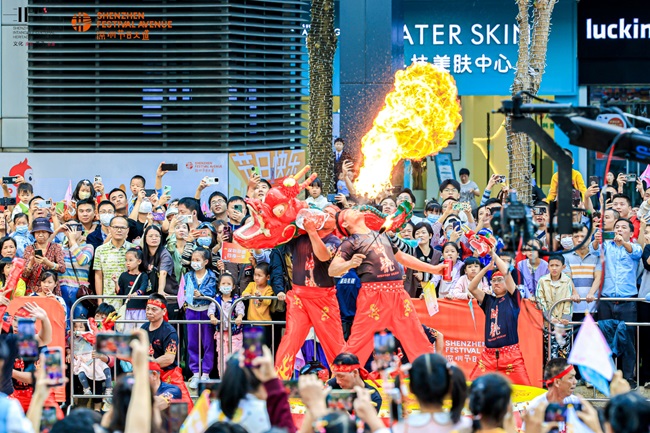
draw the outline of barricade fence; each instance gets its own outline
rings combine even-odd
[[[224,356],[224,344],[228,345],[228,353],[232,353],[232,333],[228,332],[227,344],[224,340],[224,329],[229,329],[226,324],[230,325],[232,313],[239,303],[249,300],[278,300],[278,296],[252,296],[250,297],[242,297],[234,300],[227,316],[223,314],[223,309],[216,299],[207,297],[195,297],[196,300],[206,300],[215,305],[216,313],[219,317],[219,326],[215,331],[219,338],[216,344],[218,345],[217,362],[220,371],[225,371],[226,356]],[[78,398],[97,399],[104,398],[107,396],[96,391],[99,381],[92,380],[92,394],[74,394],[74,370],[72,366],[74,362],[74,332],[71,332],[70,351],[71,355],[70,382],[70,397],[74,405],[74,399]],[[253,321],[243,320],[242,325],[271,326],[271,341],[267,343],[275,358],[276,339],[276,326],[286,326],[286,321]],[[181,355],[181,325],[193,324],[197,325],[212,323],[208,320],[168,320],[170,324],[176,327],[177,334],[179,338],[179,350],[177,350],[177,363],[180,367]],[[100,300],[115,299],[127,301],[128,295],[89,295],[76,300],[70,311],[74,311],[77,305],[86,300]],[[202,371],[202,365],[203,341],[201,337],[202,327],[198,325],[199,364],[199,371]],[[119,317],[119,323],[127,324],[132,323],[139,327],[147,321],[135,320],[127,320]],[[69,319],[71,331],[74,331],[74,323],[86,323],[88,319],[74,319],[71,314]],[[117,366],[120,359],[116,359],[112,369],[112,379],[115,380],[117,376]],[[148,296],[132,296],[131,299],[138,299],[147,300]],[[168,301],[176,301],[176,296],[167,296]],[[314,353],[317,353],[317,340],[314,338]],[[186,353],[185,363],[189,363],[189,354]],[[92,359],[94,372],[96,359]]]
[[[74,319],[71,314],[69,318],[71,335],[70,342],[70,391],[71,407],[77,398],[94,399],[106,398],[106,395],[97,393],[97,385],[102,381],[92,380],[92,394],[75,394],[74,389],[74,346],[75,342],[74,323],[87,323],[87,319]],[[169,323],[175,327],[179,339],[176,353],[177,365],[180,366],[181,354],[181,332],[180,325],[194,324],[198,325],[205,324],[211,324],[211,320],[169,320]],[[77,299],[69,310],[74,312],[77,305],[86,300],[105,300],[110,299],[125,300],[129,297],[125,295],[90,295]],[[221,305],[213,298],[205,297],[196,297],[193,299],[202,300],[206,300],[215,305],[216,311],[223,322],[224,316],[222,313]],[[201,335],[201,326],[198,326],[198,341],[199,345],[198,349],[199,353],[198,359],[199,365],[199,371],[202,371],[202,359],[203,347]],[[119,318],[119,323],[127,324],[131,323],[135,324],[139,327],[148,321],[136,320],[126,320],[123,318]],[[219,335],[220,352],[223,353],[223,326],[220,326]],[[115,380],[117,376],[117,366],[120,359],[116,359],[112,369],[112,379]],[[136,299],[147,300],[149,296],[132,296],[131,299]],[[222,372],[225,365],[223,357],[218,357],[221,363],[220,368]],[[95,363],[97,360],[93,357],[92,364],[92,370],[94,374],[96,370]],[[176,301],[176,296],[166,296],[168,300]],[[185,360],[189,363],[189,355]]]
[[[640,350],[640,327],[649,327],[649,322],[624,322],[626,326],[636,327],[636,336],[635,340],[636,360],[635,368],[636,374],[636,385],[640,387]],[[549,334],[547,349],[548,347],[548,354],[547,363],[551,357],[551,339],[550,337],[553,333],[553,326],[556,326],[551,321],[555,308],[567,302],[574,302],[569,298],[565,298],[555,302],[544,315],[547,326],[547,331]],[[601,302],[638,302],[647,302],[645,298],[596,298],[594,302],[596,310]],[[593,393],[593,398],[588,398],[589,401],[609,401],[609,398],[597,398],[595,387]],[[568,326],[574,327],[581,326],[583,322],[569,321]],[[574,331],[571,336],[572,342],[572,348],[576,334]],[[583,301],[587,301],[586,298],[580,298],[579,302]],[[618,369],[618,357],[616,361]],[[597,311],[591,313],[597,313]]]

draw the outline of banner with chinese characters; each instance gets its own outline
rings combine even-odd
[[[434,316],[429,315],[425,301],[413,299],[421,323],[440,331],[444,335],[445,347],[444,355],[451,362],[456,362],[468,377],[481,356],[484,346],[485,315],[474,299],[472,303],[474,318],[467,301],[439,299],[439,312]],[[541,383],[543,370],[543,343],[541,326],[543,322],[542,313],[529,300],[522,300],[518,323],[519,344],[522,352],[529,377],[533,386],[537,386]]]
[[[244,197],[246,194],[248,180],[250,176],[252,167],[256,167],[262,179],[266,179],[272,184],[276,179],[296,174],[306,163],[306,154],[304,150],[300,149],[282,150],[252,152],[232,153],[229,156],[229,197],[234,195]]]
[[[242,264],[250,263],[250,258],[251,254],[249,250],[236,243],[224,242],[222,246],[221,255],[222,260],[226,262]]]
[[[517,9],[516,2],[509,0],[483,0],[479,2],[471,2],[440,0],[404,0],[404,58],[406,65],[419,61],[431,62],[451,72],[457,82],[460,95],[507,95],[513,82],[517,58],[519,28],[516,23]],[[576,50],[575,44],[566,42],[575,40],[576,16],[576,2],[562,1],[555,4],[546,61],[547,65],[539,94],[560,95],[574,95],[577,91]]]

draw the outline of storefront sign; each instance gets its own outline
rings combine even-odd
[[[457,82],[460,95],[505,95],[510,93],[509,89],[513,82],[517,58],[519,29],[516,23],[517,9],[515,2],[504,0],[488,0],[474,2],[470,8],[463,2],[451,2],[443,0],[405,0],[404,5],[404,57],[407,65],[417,61],[430,62],[450,72]],[[569,41],[574,40],[575,3],[571,2],[558,2],[555,6],[552,21],[552,30],[548,46],[547,67],[542,83],[541,93],[558,95],[575,94],[575,48]]]
[[[272,183],[277,179],[291,175],[295,175],[306,163],[306,154],[304,150],[300,149],[294,150],[285,150],[252,152],[232,153],[229,158],[229,196],[246,196],[248,180],[251,174],[251,170],[254,166],[262,178],[267,180]]]
[[[650,11],[646,0],[621,0],[614,9],[611,3],[590,1],[578,3],[578,43],[579,83],[585,85],[591,84],[610,85],[641,84],[648,83],[647,71],[650,67],[650,58],[647,54],[650,47]]]

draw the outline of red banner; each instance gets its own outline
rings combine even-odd
[[[221,257],[224,262],[243,264],[250,263],[251,254],[249,249],[247,249],[236,243],[223,242],[221,253]]]
[[[60,303],[56,299],[38,296],[16,297],[10,303],[8,307],[8,314],[13,315],[27,303],[35,303],[46,311],[52,327],[52,341],[47,346],[52,348],[59,347],[65,352],[66,343],[65,338],[65,331],[66,327],[65,318],[65,311]],[[65,401],[65,386],[61,386],[54,388],[55,401],[60,402]],[[40,321],[36,321],[36,331],[40,333]]]
[[[443,333],[445,342],[445,355],[449,361],[456,362],[468,377],[480,358],[484,345],[485,315],[474,299],[472,303],[474,319],[467,301],[438,299],[439,311],[435,316],[429,316],[425,301],[413,299],[417,312],[422,323]],[[518,326],[519,342],[523,355],[529,377],[533,386],[541,386],[543,371],[543,339],[542,334],[543,318],[542,313],[529,300],[522,300]]]

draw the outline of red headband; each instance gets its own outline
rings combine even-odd
[[[161,368],[159,364],[155,362],[149,362],[149,371],[156,371],[160,373],[161,372]]]
[[[336,373],[339,372],[344,373],[348,373],[358,369],[361,371],[362,369],[360,364],[342,365],[336,365],[336,364],[331,366],[331,370]]]
[[[560,379],[565,376],[569,374],[573,369],[573,365],[568,365],[566,369],[559,373],[555,376],[547,380],[542,381],[547,387],[551,385],[555,380]]]
[[[152,305],[160,308],[165,311],[163,318],[163,319],[166,323],[169,319],[168,318],[168,314],[166,305],[162,302],[158,300],[154,299],[149,299],[147,303],[147,305]]]

